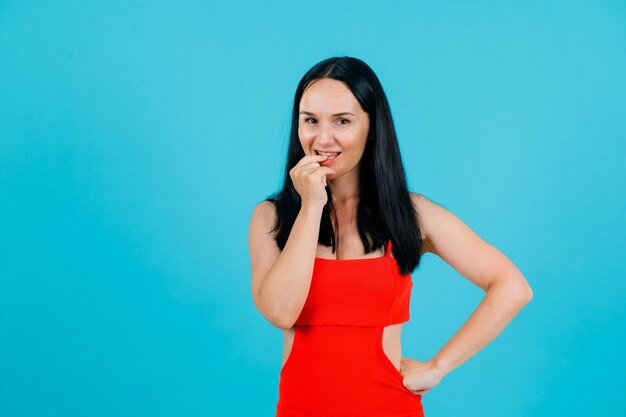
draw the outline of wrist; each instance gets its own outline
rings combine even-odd
[[[443,360],[442,359],[435,356],[434,358],[430,360],[432,368],[442,377],[448,374],[452,369],[449,364],[448,364]]]
[[[318,203],[304,203],[306,204],[302,204],[300,211],[308,215],[321,215],[322,212],[324,207],[324,204]]]

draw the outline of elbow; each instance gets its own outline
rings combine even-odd
[[[519,291],[517,291],[521,294],[520,297],[524,303],[525,304],[529,303],[532,300],[533,296],[533,291],[531,287],[523,275],[520,274],[518,279],[517,280]]]
[[[525,304],[529,303],[532,300],[533,296],[533,292],[531,286],[526,283],[525,287],[524,296]]]
[[[508,294],[510,300],[516,304],[520,305],[522,307],[530,302],[533,297],[533,291],[532,289],[524,277],[520,274],[516,274],[508,277],[507,279],[503,279],[495,285],[490,287],[502,286]]]
[[[275,327],[284,330],[288,330],[294,326],[300,315],[304,305],[305,300],[295,300],[291,297],[266,291],[262,285],[257,291],[253,291],[253,302],[257,308],[268,322]]]
[[[280,303],[280,306],[275,306],[275,308],[270,310],[269,319],[270,323],[276,327],[280,329],[285,330],[292,328],[297,320],[300,313],[299,309],[297,312],[291,309],[286,308],[285,303]]]
[[[280,329],[285,330],[290,329],[294,325],[296,320],[292,318],[285,314],[275,314],[268,317],[268,321],[274,326]]]
[[[292,314],[284,309],[284,303],[280,303],[280,305],[273,305],[273,307],[266,309],[266,314],[264,314],[267,320],[275,327],[284,330],[290,329],[294,325],[297,318]]]
[[[286,330],[292,328],[298,318],[284,310],[284,303],[281,302],[279,307],[276,302],[272,302],[261,296],[260,291],[257,293],[253,293],[253,301],[257,308],[269,323],[280,329]]]
[[[284,330],[290,329],[294,324],[296,320],[291,317],[283,312],[275,312],[266,310],[263,315],[270,324],[277,328]]]
[[[303,303],[299,303],[295,305],[290,301],[282,299],[280,302],[272,303],[273,307],[269,309],[268,318],[272,325],[280,329],[285,330],[292,328],[299,318],[303,308]]]
[[[520,279],[515,287],[515,291],[516,297],[519,301],[519,303],[523,306],[527,304],[531,301],[533,297],[533,293],[532,289],[525,279]]]
[[[269,323],[275,327],[284,330],[286,330],[290,328],[294,325],[295,321],[291,319],[288,315],[282,312],[277,312],[265,309],[259,308],[262,314]]]
[[[293,327],[293,325],[290,321],[291,324],[290,324],[286,322],[280,322],[275,324],[274,324],[276,328],[283,330],[287,330]]]

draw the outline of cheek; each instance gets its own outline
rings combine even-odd
[[[302,128],[298,130],[298,135],[300,139],[301,142],[304,143],[308,144],[312,143],[315,137],[315,135],[310,129]]]
[[[306,131],[308,130],[302,127],[299,127],[297,133],[298,131],[298,135],[301,139],[305,139],[309,137],[311,135]]]
[[[305,151],[309,148],[310,148],[312,141],[310,135],[308,135],[306,131],[301,129],[298,130],[298,135],[299,141],[302,147]]]
[[[349,135],[351,136],[344,138],[346,139],[342,142],[345,144],[345,148],[348,149],[353,152],[355,151],[359,151],[364,146],[365,142],[359,135]]]

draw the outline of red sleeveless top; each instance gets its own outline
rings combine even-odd
[[[295,330],[291,351],[280,372],[279,399],[276,408],[276,417],[424,417],[421,395],[414,394],[403,386],[403,375],[387,356],[382,345],[383,334],[386,326],[408,321],[412,282],[410,274],[400,275],[397,262],[391,256],[391,242],[389,240],[385,256],[373,258],[335,260],[316,257],[309,292],[302,310],[294,326]]]
[[[392,243],[389,239],[386,254],[381,257],[358,259],[335,260],[316,257],[310,289],[306,302],[295,325],[337,325],[360,326],[385,326],[409,321],[410,317],[409,310],[412,285],[411,274],[401,275],[395,260],[391,255]]]

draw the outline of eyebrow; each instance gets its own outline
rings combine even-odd
[[[347,115],[351,115],[356,117],[356,115],[350,112],[341,112],[339,113],[334,114],[331,116],[338,116]],[[305,114],[313,116],[315,116],[315,114],[311,112],[305,111],[300,111],[299,115],[300,114]]]

